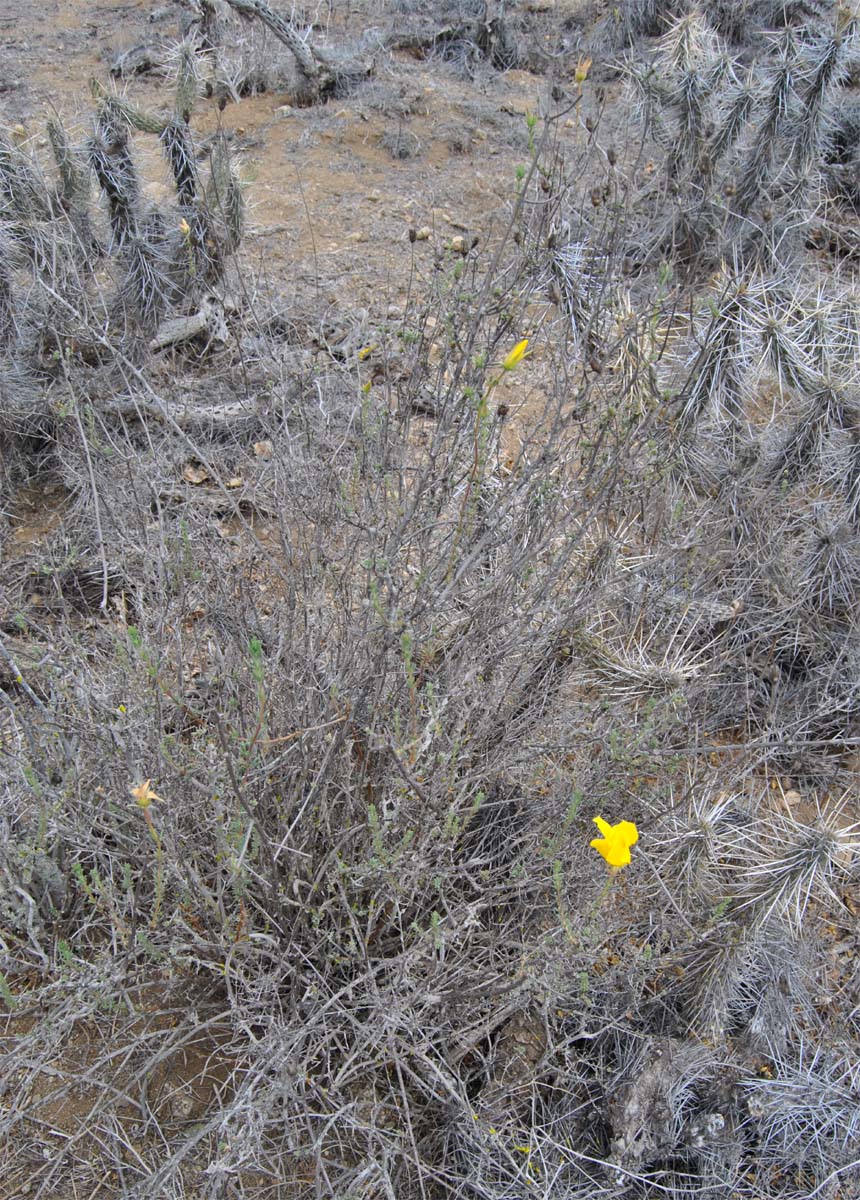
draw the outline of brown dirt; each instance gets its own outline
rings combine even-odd
[[[230,1035],[229,1022],[209,1014],[207,1003],[181,982],[155,982],[145,988],[132,988],[125,993],[125,1007],[106,1019],[71,1021],[59,1036],[49,1034],[57,1043],[56,1055],[49,1061],[39,1061],[35,1071],[21,1070],[15,1084],[15,1112],[6,1113],[19,1141],[25,1133],[36,1144],[40,1128],[52,1131],[51,1157],[66,1151],[97,1159],[100,1138],[106,1135],[94,1114],[104,1107],[105,1092],[111,1096],[112,1135],[124,1140],[129,1164],[147,1151],[147,1113],[153,1114],[164,1128],[192,1128],[215,1104],[229,1099],[229,1077],[238,1064],[222,1049]],[[40,1043],[46,1032],[40,1017],[11,1013],[0,1019],[0,1052],[33,1039]],[[26,1171],[18,1166],[0,1180],[0,1200],[11,1200],[29,1194]],[[105,1194],[117,1194],[123,1184],[114,1171],[104,1177]]]

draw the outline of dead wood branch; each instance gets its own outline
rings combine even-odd
[[[165,320],[158,328],[150,344],[150,351],[156,352],[170,346],[191,340],[201,334],[208,334],[209,340],[225,343],[229,337],[222,306],[213,300],[206,297],[199,311],[188,316],[182,316]]]
[[[338,82],[346,78],[356,78],[370,74],[373,68],[372,58],[330,55],[303,38],[293,24],[274,11],[262,0],[226,0],[229,6],[242,17],[260,20],[294,55],[297,65],[309,88],[314,100],[333,91]]]
[[[295,57],[300,70],[310,82],[320,87],[320,67],[312,47],[307,44],[292,24],[273,11],[261,0],[227,0],[228,4],[238,13],[243,16],[258,19],[269,28],[282,43],[288,47]]]

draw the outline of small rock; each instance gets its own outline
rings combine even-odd
[[[399,306],[393,304],[388,306],[387,311],[387,319],[392,320],[400,319],[401,313]]]
[[[450,248],[454,253],[458,253],[465,257],[469,251],[469,246],[465,238],[461,236],[457,236],[451,239]]]
[[[208,481],[210,477],[206,469],[197,464],[189,463],[184,466],[182,470],[182,476],[185,481],[193,485],[199,485]]]
[[[500,106],[499,111],[508,115],[520,117],[524,117],[533,111],[535,106],[533,101],[524,97],[513,97],[503,102]]]
[[[356,243],[366,242],[368,239],[368,235],[363,231],[354,231],[349,234],[347,239],[349,242]]]
[[[269,440],[265,440],[254,443],[253,449],[255,456],[262,459],[270,459],[273,454],[273,443]]]
[[[428,241],[432,235],[432,231],[430,227],[424,226],[416,230],[415,241]]]

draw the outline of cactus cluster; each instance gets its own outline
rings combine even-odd
[[[145,113],[122,96],[109,94],[94,81],[95,111],[91,136],[75,145],[57,116],[48,121],[47,133],[54,164],[40,162],[26,146],[8,142],[0,146],[3,231],[10,248],[2,287],[4,327],[14,326],[21,340],[50,312],[57,335],[73,328],[80,339],[89,325],[96,325],[107,340],[122,339],[135,325],[150,333],[156,322],[218,279],[224,256],[233,253],[243,234],[242,194],[223,138],[211,143],[211,179],[205,186],[200,178],[197,147],[189,122],[196,90],[195,57],[187,46],[177,56],[176,111],[167,116]],[[135,133],[157,136],[170,168],[177,198],[173,207],[156,207],[146,200],[134,149]],[[106,306],[109,314],[106,333],[98,312]],[[103,287],[106,274],[114,283],[113,295]],[[96,202],[93,183],[103,205]]]
[[[857,48],[858,18],[840,9],[830,27],[788,25],[750,62],[739,60],[708,19],[705,11],[694,6],[679,19],[666,25],[650,57],[631,57],[627,69],[642,118],[665,156],[665,177],[658,185],[672,207],[672,217],[657,238],[656,253],[667,253],[690,266],[713,268],[721,259],[791,269],[812,223],[816,195],[828,177],[836,188],[849,173],[854,146],[850,115],[844,116],[841,86],[848,77]]]

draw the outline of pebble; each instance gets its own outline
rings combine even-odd
[[[431,238],[432,234],[431,228],[427,226],[423,226],[416,231],[415,241],[427,241]]]

